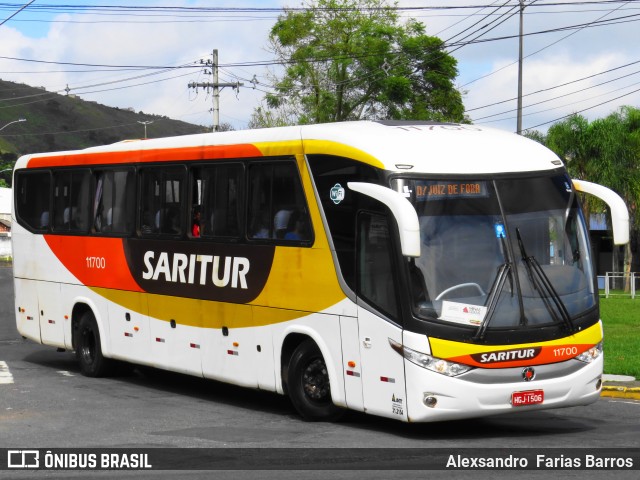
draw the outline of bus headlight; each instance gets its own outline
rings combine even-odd
[[[596,345],[575,357],[574,358],[585,363],[590,363],[602,355],[603,350],[603,346],[602,341]]]
[[[465,373],[473,368],[469,366],[440,359],[424,353],[413,350],[396,342],[389,338],[389,343],[394,350],[411,362],[423,368],[430,370],[434,372],[453,377]]]

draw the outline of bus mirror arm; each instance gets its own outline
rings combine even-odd
[[[611,221],[615,245],[623,245],[629,243],[629,217],[628,210],[622,198],[612,190],[601,185],[581,180],[572,180],[574,186],[577,191],[592,195],[604,201],[609,206],[611,214]]]
[[[420,233],[419,222],[416,210],[410,202],[401,194],[389,188],[375,184],[360,182],[348,182],[347,185],[350,190],[366,195],[386,205],[391,211],[398,225],[402,254],[408,257],[420,257]]]

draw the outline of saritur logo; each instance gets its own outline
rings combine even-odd
[[[534,348],[527,348],[508,350],[493,352],[488,352],[477,354],[472,354],[471,357],[479,363],[484,364],[528,360],[532,359],[539,355],[542,350],[541,346]]]

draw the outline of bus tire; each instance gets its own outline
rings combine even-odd
[[[338,419],[344,411],[332,403],[331,393],[328,373],[325,361],[317,345],[311,340],[306,340],[296,348],[289,362],[287,381],[288,394],[295,408],[305,421],[333,421]]]
[[[100,377],[108,375],[111,372],[112,362],[103,356],[101,349],[100,333],[94,316],[91,311],[86,311],[81,316],[76,334],[75,349],[76,347],[76,357],[79,363],[82,374],[89,377]]]

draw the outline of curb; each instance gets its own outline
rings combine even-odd
[[[627,399],[640,400],[640,388],[636,387],[614,386],[606,386],[606,385],[602,387],[601,393],[601,397],[621,398]]]

